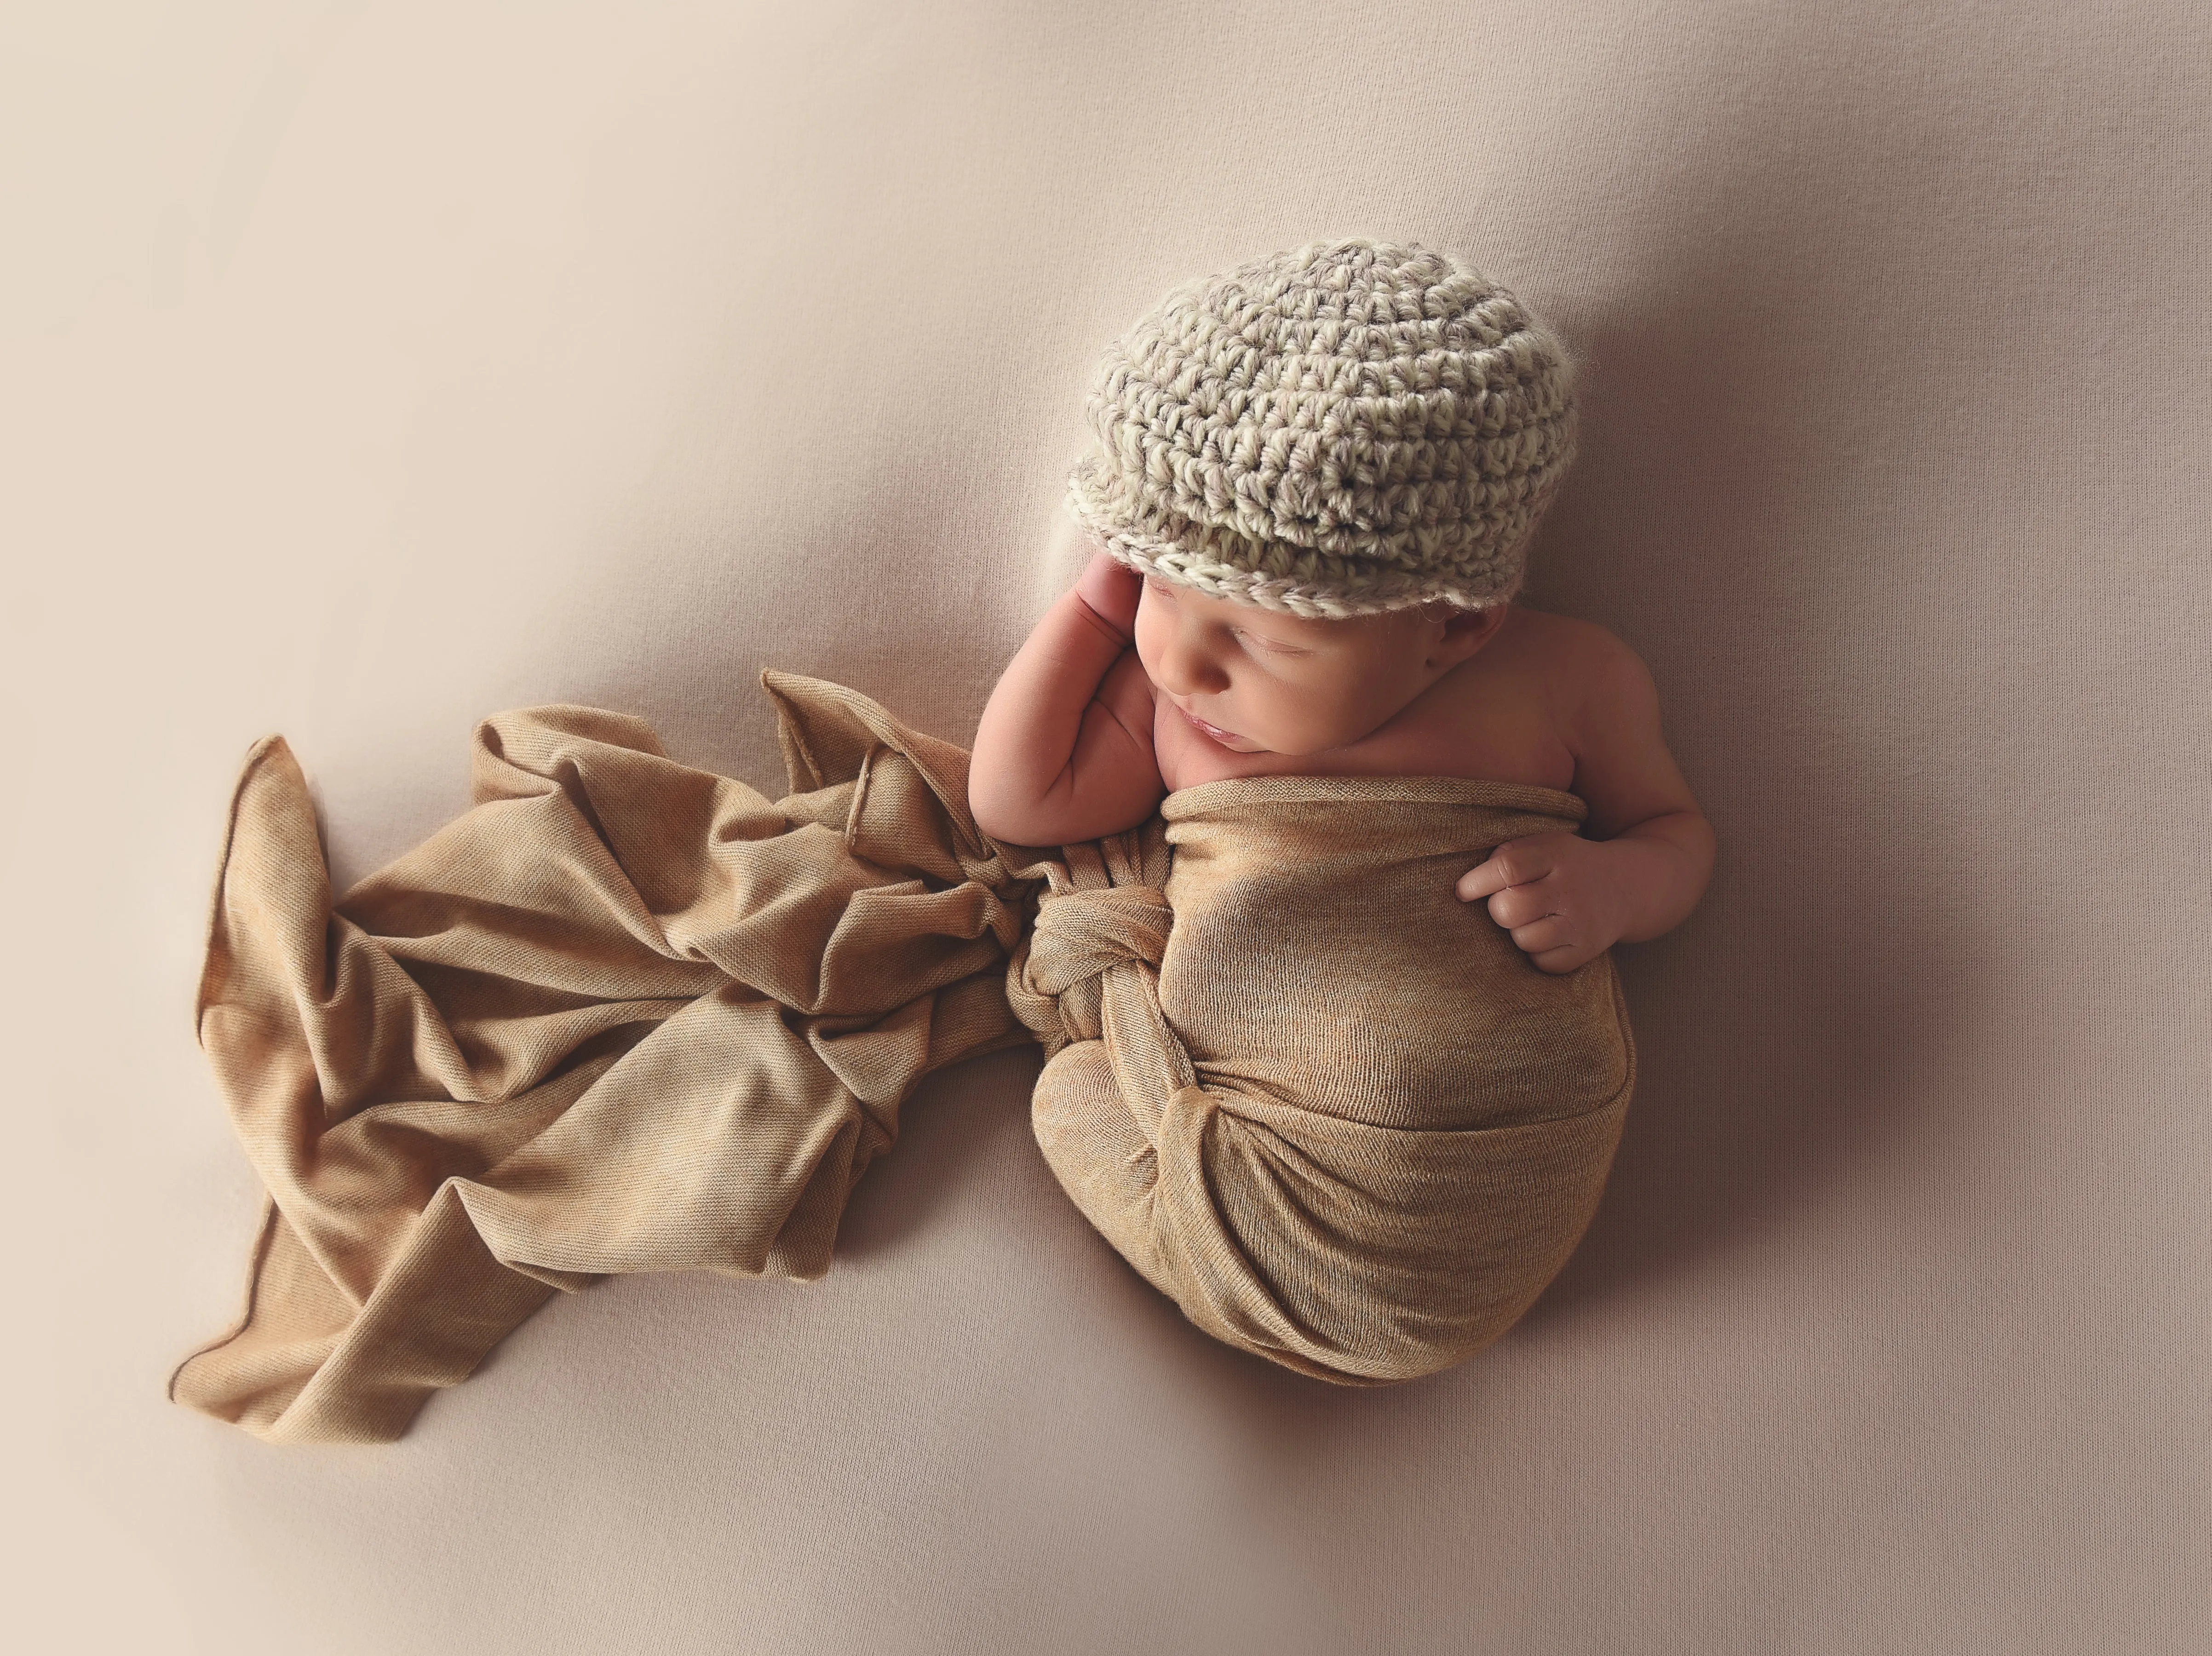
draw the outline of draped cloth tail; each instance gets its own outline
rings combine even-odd
[[[256,746],[237,787],[211,916],[198,1026],[236,1129],[270,1195],[241,1323],[176,1371],[173,1397],[277,1442],[397,1438],[434,1390],[457,1383],[551,1294],[616,1272],[690,1269],[811,1277],[826,1269],[844,1203],[862,1172],[896,1140],[902,1101],[933,1068],[1030,1038],[1004,1001],[1004,964],[1022,928],[1030,887],[976,829],[966,806],[966,753],[904,728],[867,698],[834,685],[770,673],[792,792],[776,802],[738,782],[672,762],[642,721],[584,707],[541,707],[488,719],[475,734],[471,810],[334,902],[302,773],[281,737]]]

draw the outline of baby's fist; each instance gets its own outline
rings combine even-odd
[[[1134,619],[1142,593],[1142,579],[1133,570],[1102,551],[1094,556],[1079,577],[1074,591],[1093,614],[1127,644],[1133,639]]]
[[[1603,843],[1587,840],[1570,831],[1556,831],[1507,842],[1495,848],[1489,859],[1462,877],[1455,888],[1460,899],[1470,902],[1486,898],[1490,916],[1540,970],[1558,975],[1574,971],[1611,947],[1625,929],[1626,908]]]

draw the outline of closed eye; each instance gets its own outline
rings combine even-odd
[[[1305,656],[1312,653],[1308,649],[1282,643],[1261,635],[1249,633],[1240,628],[1233,630],[1237,636],[1247,643],[1259,648],[1272,654],[1288,657]]]

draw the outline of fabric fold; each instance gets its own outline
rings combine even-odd
[[[1024,918],[1027,889],[967,813],[964,752],[905,728],[855,691],[770,673],[793,790],[783,802],[669,759],[642,721],[584,707],[539,708],[486,720],[475,734],[471,810],[333,902],[304,777],[281,738],[256,746],[235,792],[199,996],[199,1032],[240,1136],[271,1196],[244,1318],[230,1336],[186,1361],[171,1381],[175,1398],[280,1442],[397,1437],[434,1389],[458,1382],[550,1294],[614,1272],[690,1269],[812,1277],[826,1269],[847,1196],[864,1170],[896,1140],[900,1103],[928,1070],[1030,1038],[1006,1008],[1000,980]]]

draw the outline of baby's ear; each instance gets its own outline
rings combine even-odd
[[[1492,638],[1504,622],[1509,606],[1502,603],[1479,609],[1467,609],[1440,600],[1423,607],[1423,616],[1443,625],[1435,653],[1439,665],[1449,668],[1468,658]]]

